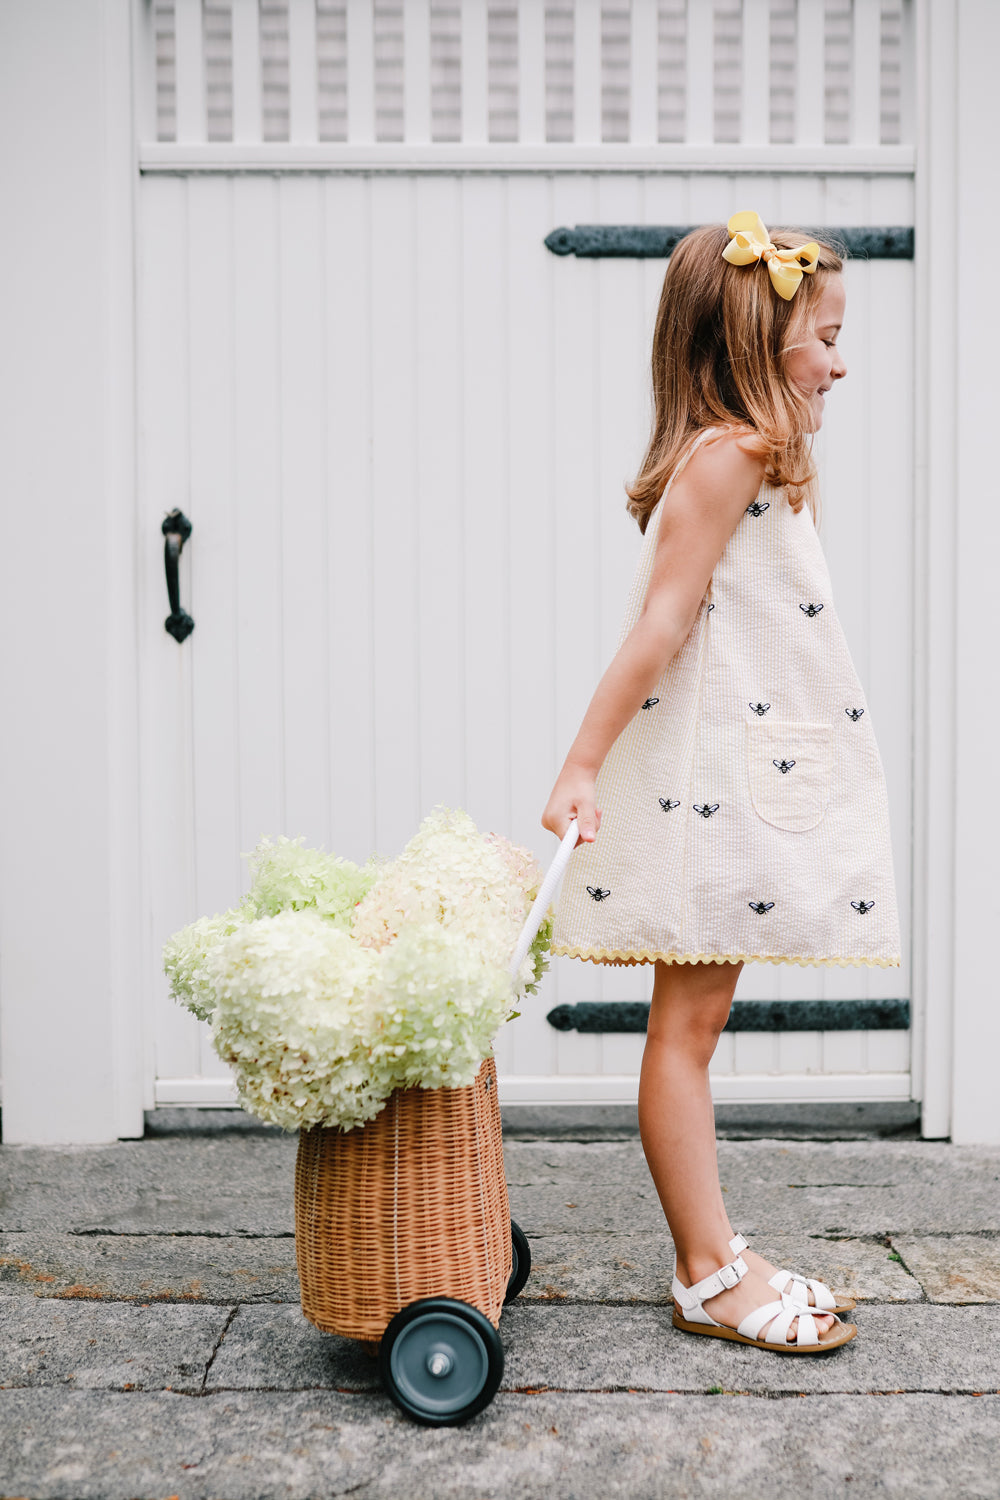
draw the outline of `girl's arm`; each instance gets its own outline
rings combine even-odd
[[[608,751],[650,693],[689,634],[716,565],[734,529],[760,488],[765,462],[751,452],[753,440],[737,433],[702,443],[664,498],[651,577],[642,613],[601,678],[544,811],[541,824],[562,838],[574,817],[579,821],[580,842],[594,840],[602,812],[595,808],[594,782]]]

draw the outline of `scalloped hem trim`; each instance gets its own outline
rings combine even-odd
[[[658,960],[667,963],[704,963],[761,962],[795,964],[802,966],[872,966],[884,968],[901,967],[901,960],[884,958],[781,956],[762,954],[738,953],[731,954],[699,953],[678,954],[646,950],[635,952],[552,944],[550,951],[553,955],[574,957],[597,963],[638,964],[652,963]]]

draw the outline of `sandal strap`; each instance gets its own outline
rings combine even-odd
[[[734,1261],[721,1267],[710,1275],[688,1288],[683,1286],[675,1274],[672,1284],[672,1295],[685,1311],[691,1311],[699,1307],[701,1303],[737,1286],[748,1271],[748,1266],[738,1255]]]
[[[766,1343],[780,1345],[790,1343],[794,1346],[819,1344],[819,1337],[813,1313],[790,1302],[785,1296],[780,1299],[753,1310],[738,1326],[737,1332],[749,1338],[758,1339],[765,1324],[771,1324],[763,1338]],[[789,1341],[787,1336],[790,1326],[797,1317],[799,1321],[795,1339]]]
[[[737,1233],[729,1242],[729,1246],[734,1255],[741,1255],[743,1251],[749,1248],[748,1242],[742,1234]]]
[[[779,1270],[769,1280],[768,1284],[798,1305],[809,1308],[808,1296],[810,1289],[816,1299],[811,1311],[834,1311],[837,1305],[835,1296],[826,1284],[815,1278],[806,1278],[789,1270]]]

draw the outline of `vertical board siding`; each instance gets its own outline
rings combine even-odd
[[[804,146],[821,145],[825,139],[824,85],[825,81],[825,21],[823,0],[798,0],[796,16],[795,92],[795,143]]]
[[[205,75],[201,0],[175,0],[175,55],[176,83],[175,87],[176,137],[179,141],[194,141],[206,139],[207,130]]]
[[[370,182],[372,284],[370,337],[372,354],[372,483],[368,498],[373,513],[373,631],[372,696],[375,778],[375,845],[381,854],[398,850],[402,828],[413,829],[418,804],[419,768],[417,760],[419,680],[416,622],[420,585],[414,561],[417,554],[419,493],[416,463],[415,358],[416,286],[412,249],[416,182],[374,178]]]
[[[507,179],[507,244],[505,296],[509,312],[507,335],[507,510],[511,541],[508,585],[512,679],[510,719],[507,730],[511,738],[511,795],[510,836],[541,852],[546,837],[539,823],[561,742],[556,729],[557,642],[555,628],[556,602],[553,584],[558,537],[554,504],[556,471],[551,440],[557,398],[554,379],[554,295],[560,272],[552,256],[540,261],[537,249],[553,221],[552,180],[544,177]],[[550,1028],[518,1025],[503,1028],[498,1063],[507,1072],[554,1074],[557,1067],[557,1038]]]
[[[323,420],[327,351],[324,339],[325,244],[322,179],[279,178],[277,209],[279,384],[279,497],[282,533],[280,590],[282,602],[284,815],[285,827],[303,833],[309,843],[323,842],[329,835],[329,720],[328,705],[331,641],[326,563],[328,499]]]
[[[511,662],[509,647],[509,535],[506,499],[508,484],[505,441],[507,418],[506,381],[506,314],[503,267],[506,233],[503,184],[485,179],[464,182],[461,190],[459,299],[462,329],[461,472],[463,523],[462,579],[455,581],[464,591],[464,735],[467,753],[465,791],[468,809],[488,826],[498,829],[509,825]]]
[[[417,196],[414,265],[417,283],[423,290],[417,304],[417,338],[414,373],[417,414],[416,464],[420,523],[415,569],[419,590],[417,627],[419,699],[419,731],[413,747],[419,764],[418,804],[424,810],[439,804],[463,805],[466,794],[467,762],[464,728],[467,716],[466,679],[467,638],[465,629],[466,527],[464,495],[476,496],[477,509],[490,503],[491,497],[481,494],[479,480],[487,455],[475,466],[475,451],[468,453],[472,473],[466,473],[466,447],[463,413],[465,321],[456,291],[462,276],[463,217],[461,188],[454,178],[431,179]],[[482,557],[472,576],[477,582],[486,568]]]
[[[260,35],[256,0],[233,0],[232,17],[232,99],[233,140],[237,142],[259,141],[262,135]]]
[[[867,178],[625,173],[612,176],[146,178],[142,186],[139,313],[146,678],[143,689],[147,872],[157,941],[197,915],[233,904],[248,883],[243,853],[264,833],[298,835],[354,859],[397,852],[435,802],[466,807],[476,820],[551,857],[554,841],[538,824],[545,800],[597,680],[612,655],[641,538],[624,511],[624,485],[640,464],[650,416],[648,357],[664,263],[557,259],[543,248],[544,235],[559,222],[698,222],[752,202],[767,222],[906,222],[912,213],[909,183],[871,185]],[[839,612],[866,691],[887,770],[905,953],[910,909],[912,266],[859,262],[848,266],[848,314],[842,340],[850,377],[832,394],[819,452],[824,485],[822,530]],[[642,1038],[554,1033],[544,1013],[558,1001],[648,998],[651,972],[555,960],[543,994],[501,1036],[498,1055],[506,1075],[634,1073]],[[905,1070],[907,1037],[816,1034],[723,1037],[712,1069],[717,1075]],[[908,995],[910,972],[747,964],[738,985],[741,999]],[[160,969],[151,976],[160,1077],[222,1076],[197,1024],[169,1001]],[[195,525],[181,562],[181,596],[197,630],[181,647],[166,634],[160,519],[179,504]]]
[[[233,345],[233,307],[229,289],[232,205],[230,191],[212,191],[212,183],[194,180],[185,183],[187,198],[188,359],[187,382],[190,413],[204,413],[209,420],[189,421],[189,494],[183,507],[196,528],[191,537],[191,612],[197,623],[190,654],[192,689],[194,888],[198,911],[220,911],[234,903],[234,854],[238,846],[239,798],[234,770],[240,759],[235,671],[238,598],[237,561],[232,543],[236,518],[236,499],[233,469],[233,385],[226,355]],[[201,1071],[212,1071],[206,1035],[201,1035]]]
[[[348,124],[348,140],[354,143],[370,143],[375,137],[374,78],[374,39],[372,9],[372,0],[347,0],[346,32],[347,40],[347,68],[346,73]]]
[[[478,144],[489,140],[488,15],[486,0],[461,0],[461,127],[460,138],[470,143]]]
[[[288,0],[289,40],[289,140],[296,142],[315,142],[318,138],[318,109],[317,20],[315,0]]]
[[[375,654],[374,626],[375,520],[372,495],[374,403],[373,354],[370,332],[373,310],[372,210],[370,184],[365,178],[323,183],[325,274],[324,327],[326,388],[323,394],[324,472],[326,477],[327,563],[329,601],[329,688],[326,706],[329,765],[327,771],[331,817],[327,847],[358,863],[363,862],[376,845],[375,711],[373,690]]]
[[[153,928],[148,985],[157,998],[151,1029],[158,1074],[195,1077],[200,1071],[198,1023],[165,1000],[165,984],[160,965],[159,940],[198,913],[194,875],[193,764],[191,696],[192,652],[181,652],[162,626],[168,610],[161,522],[168,511],[178,507],[190,515],[188,426],[187,183],[175,178],[144,204],[144,233],[157,245],[159,261],[153,274],[140,279],[136,323],[142,331],[137,362],[137,403],[139,479],[147,518],[139,588],[147,607],[141,614],[141,659],[150,666],[140,675],[140,692],[144,877]],[[179,579],[182,605],[198,619],[192,600],[192,547],[186,546],[180,558]]]
[[[229,664],[237,680],[240,754],[233,772],[238,775],[240,798],[240,853],[251,851],[262,834],[286,831],[282,722],[284,695],[281,577],[282,537],[280,470],[280,338],[278,324],[279,258],[277,221],[278,183],[265,178],[234,182],[232,247],[234,312],[232,348],[215,354],[220,365],[229,360],[234,390],[232,441],[236,479],[235,533],[231,540],[237,560],[238,624],[236,662]],[[241,891],[249,884],[244,872]]]

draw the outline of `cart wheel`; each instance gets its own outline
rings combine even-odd
[[[504,1300],[505,1304],[512,1302],[519,1294],[527,1282],[531,1267],[531,1255],[528,1240],[520,1226],[511,1219],[512,1259],[512,1268]]]
[[[397,1313],[387,1326],[379,1352],[379,1370],[387,1394],[404,1413],[424,1425],[458,1425],[482,1411],[489,1404],[500,1385],[504,1368],[503,1344],[496,1329],[479,1309],[452,1298],[437,1297],[418,1300]]]

